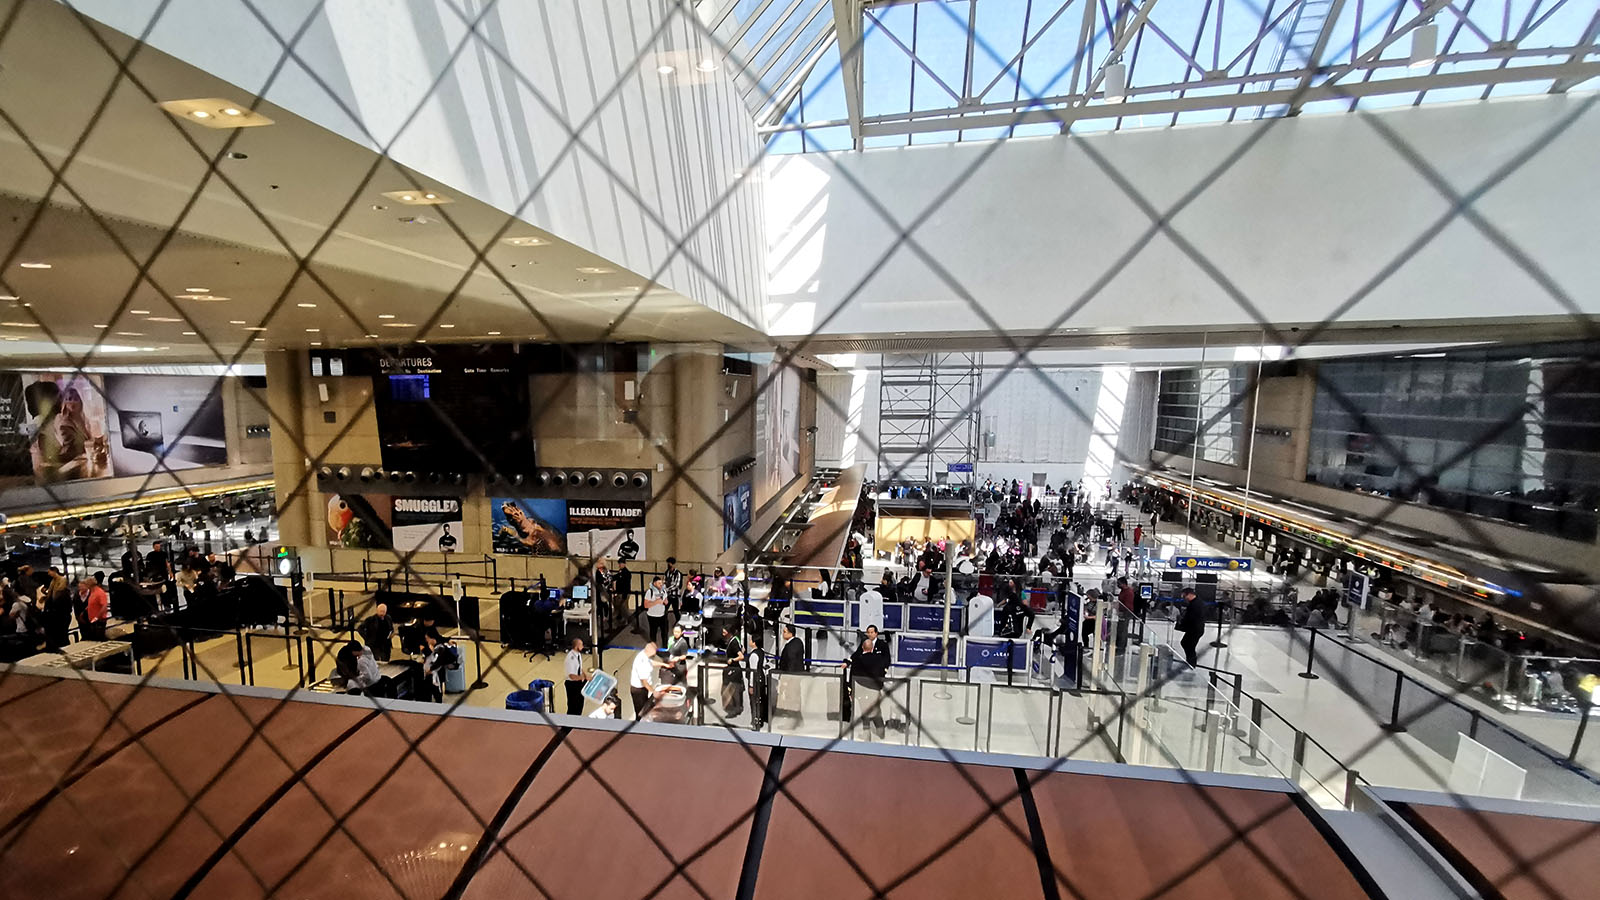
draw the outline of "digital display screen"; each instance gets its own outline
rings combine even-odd
[[[430,376],[423,374],[388,376],[391,399],[398,402],[420,402],[430,399]]]

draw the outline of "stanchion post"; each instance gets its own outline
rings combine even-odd
[[[317,681],[316,675],[314,651],[314,638],[309,634],[304,637],[304,646],[302,650],[302,659],[304,663],[304,686],[308,687]]]
[[[1210,643],[1211,648],[1223,648],[1229,645],[1222,640],[1223,634],[1223,617],[1224,601],[1220,598],[1216,601],[1217,613],[1217,638]]]
[[[483,678],[483,674],[481,654],[481,633],[475,630],[472,635],[475,654],[475,663],[477,674],[477,678],[470,687],[475,690],[480,690],[488,687],[488,682]]]
[[[1393,733],[1398,733],[1407,731],[1406,726],[1400,723],[1400,705],[1404,674],[1396,670],[1395,675],[1395,685],[1392,702],[1390,721],[1381,727],[1386,731]]]
[[[1591,712],[1591,704],[1580,704],[1580,716],[1573,743],[1566,761],[1574,765],[1583,739]]]
[[[1306,668],[1304,672],[1298,673],[1300,678],[1311,680],[1315,680],[1320,677],[1313,671],[1314,665],[1314,651],[1316,638],[1318,631],[1314,628],[1310,629],[1311,637],[1308,643],[1308,655]]]
[[[236,646],[236,667],[239,671],[241,685],[246,684],[245,640],[241,629],[235,628]]]

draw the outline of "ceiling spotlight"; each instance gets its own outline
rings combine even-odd
[[[659,75],[669,75],[675,72],[675,66],[665,64],[658,66],[657,71]]]
[[[51,269],[53,265],[43,262],[23,262],[19,264],[21,268],[30,269]]]
[[[1434,63],[1437,57],[1438,26],[1430,20],[1428,23],[1417,27],[1412,30],[1412,36],[1409,66],[1413,68],[1425,67]]]
[[[1127,68],[1122,62],[1115,62],[1105,66],[1103,73],[1103,95],[1106,102],[1121,102],[1127,98]]]
[[[229,99],[212,97],[164,101],[155,104],[169,114],[190,121],[208,128],[225,129],[271,125],[273,120],[257,111],[251,110]]]
[[[383,192],[382,196],[403,204],[414,205],[435,205],[453,202],[448,196],[432,191],[401,190],[397,191]]]
[[[700,71],[705,72],[711,72],[718,68],[716,61],[709,59],[703,59],[696,64],[696,68]]]

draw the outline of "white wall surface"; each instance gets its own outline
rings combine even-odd
[[[669,0],[614,2],[439,0],[360,2],[172,0],[146,38],[151,45],[249,91],[260,92],[295,32],[311,17],[291,62],[264,93],[267,100],[371,149],[385,150],[394,161],[646,276],[734,318],[760,328],[764,290],[760,179],[738,177],[760,151],[753,123],[723,71],[698,72],[693,63],[716,56],[684,8]],[[142,34],[161,3],[156,0],[74,0],[73,7],[130,35]],[[469,21],[489,7],[472,38],[458,9]],[[709,215],[677,255],[675,245]],[[676,67],[669,77],[656,72],[662,64]]]
[[[1269,322],[1387,321],[1564,315],[1557,301],[1467,220],[1458,216],[1346,311],[1342,305],[1450,210],[1451,202],[1383,139],[1378,125],[1397,133],[1460,194],[1471,192],[1531,145],[1543,145],[1522,167],[1482,194],[1473,207],[1586,311],[1600,311],[1600,255],[1593,252],[1592,235],[1600,231],[1600,105],[1585,107],[1590,95],[1576,94],[1343,115],[1101,134],[775,157],[765,163],[771,280],[769,321],[777,334],[988,330],[968,299],[1005,329],[1047,329],[1084,296],[1090,298],[1063,323],[1068,327],[1187,326],[1253,323],[1256,319],[1165,233],[1138,244],[1153,221],[1090,156],[1093,150],[1156,210],[1165,211],[1253,137],[1260,139],[1171,220],[1172,229],[1199,252]],[[900,229],[927,213],[912,237],[960,286],[953,286],[908,244],[892,249]],[[1096,292],[1094,286],[1131,247],[1138,252]],[[1572,126],[1551,141],[1544,135],[1574,114]],[[890,222],[864,198],[863,189],[889,210]]]

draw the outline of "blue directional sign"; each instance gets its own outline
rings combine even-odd
[[[1007,657],[1009,652],[1011,659],[1010,668],[1018,672],[1025,671],[1027,667],[1027,652],[1028,646],[1026,642],[1002,639],[986,639],[968,638],[965,643],[965,653],[966,665],[971,668],[986,668],[1004,670],[1008,668]]]
[[[973,470],[973,463],[967,462],[962,463],[949,463],[946,470],[953,473],[971,473]]]
[[[895,648],[895,666],[939,665],[939,646],[942,639],[938,636],[929,636],[901,634]],[[957,640],[952,639],[946,649],[944,665],[954,665],[956,661]]]
[[[1167,564],[1173,568],[1200,571],[1251,571],[1253,559],[1247,558],[1180,556],[1176,556]]]

